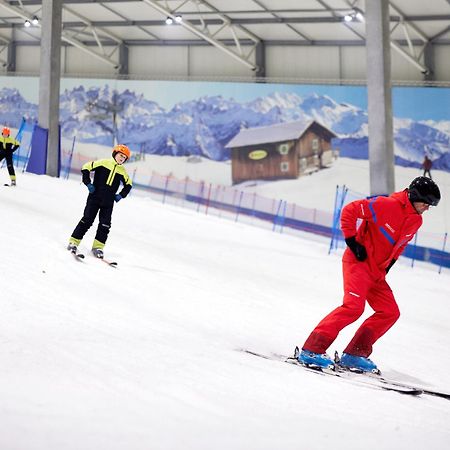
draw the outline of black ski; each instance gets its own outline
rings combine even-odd
[[[332,376],[346,380],[357,384],[376,387],[380,389],[392,391],[408,395],[419,396],[422,394],[444,398],[450,401],[450,394],[444,392],[400,382],[383,377],[379,375],[363,373],[353,372],[343,369],[336,365],[334,370],[306,366],[299,363],[295,356],[288,357],[280,354],[272,354],[268,355],[244,349],[240,349],[245,353],[269,360],[289,363],[300,367],[310,372],[325,376]]]
[[[106,259],[97,257],[94,254],[93,257],[97,260],[101,261],[106,264],[110,266],[116,268],[118,264],[118,263],[114,261],[110,261]]]
[[[83,261],[85,257],[85,255],[84,254],[71,251],[70,253],[72,254],[75,259],[79,261]]]
[[[105,259],[101,258],[103,259],[99,259],[102,261],[111,267],[112,267],[116,268],[118,265],[118,263],[114,261],[109,261]]]

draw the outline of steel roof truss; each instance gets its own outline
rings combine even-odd
[[[100,27],[96,27],[90,20],[78,13],[74,11],[70,8],[63,6],[64,11],[65,10],[83,22],[87,26],[81,31],[94,37],[94,39],[100,52],[101,53],[97,53],[90,49],[89,50],[90,55],[95,55],[102,56],[102,60],[117,68],[118,65],[111,57],[122,43],[122,40],[112,33]],[[109,53],[106,52],[102,44],[101,37],[105,36],[116,43],[116,44],[111,52]],[[85,46],[84,45],[81,47],[77,45],[77,47],[84,51]],[[77,32],[76,34],[72,35],[71,38],[75,39],[78,34]],[[99,35],[99,31],[101,32],[102,36]]]
[[[70,44],[78,48],[84,52],[89,54],[94,57],[108,64],[113,66],[114,68],[118,68],[118,63],[105,56],[98,53],[85,46],[82,42],[78,41],[75,37],[71,36],[63,30],[61,34],[61,39]],[[32,21],[33,19],[33,15],[23,8],[19,8],[11,5],[4,0],[0,0],[0,6],[16,15],[17,17],[21,17],[22,19]],[[37,26],[41,27],[42,25],[40,21]],[[88,22],[87,19],[83,19]]]
[[[232,24],[229,18],[204,1],[200,0],[185,0],[174,9],[168,8],[167,4],[163,6],[155,0],[141,0],[146,4],[166,16],[172,18],[175,22],[175,17],[181,13],[177,13],[182,6],[192,1],[199,13],[201,27],[196,26],[188,20],[184,20],[178,24],[222,51],[241,63],[253,70],[257,70],[256,66],[250,59],[250,55],[254,52],[244,55],[240,41],[234,28],[238,28],[242,32],[253,42],[252,46],[256,48],[257,43],[260,41],[258,37],[241,26]],[[200,9],[200,4],[214,11],[223,23],[216,32],[211,33],[203,17],[202,11]],[[225,29],[229,29],[236,47],[237,51],[231,49],[216,38],[217,34]]]
[[[399,54],[424,74],[430,73],[429,68],[422,64],[419,59],[415,56],[413,47],[408,32],[405,33],[409,49],[412,49],[413,54],[408,53],[406,50],[391,38],[390,43],[391,48],[395,50]],[[405,24],[407,21],[404,15],[396,6],[389,2],[391,7],[400,17],[404,31],[405,29]],[[428,38],[415,26],[413,26],[414,31],[418,34],[422,41],[425,41],[424,46],[428,43]],[[348,7],[354,7],[358,1],[351,2],[347,0]],[[322,4],[325,3],[321,0],[316,0]],[[392,31],[397,27],[394,27],[391,31],[392,36]],[[348,25],[344,21],[344,25]]]
[[[429,39],[417,26],[407,20],[404,14],[390,1],[390,7],[400,18],[400,22],[408,46],[409,52],[408,52],[391,38],[391,47],[424,74],[429,74],[430,69],[421,63],[420,59],[424,52]],[[409,29],[415,32],[423,43],[420,50],[419,55],[416,55],[416,51],[411,39]]]

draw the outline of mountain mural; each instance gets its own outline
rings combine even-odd
[[[180,102],[167,110],[140,94],[127,90],[120,92],[105,85],[87,89],[81,86],[62,92],[60,104],[61,126],[63,136],[70,139],[77,135],[77,141],[111,145],[114,141],[126,143],[135,150],[151,154],[182,156],[198,155],[214,160],[221,161],[229,159],[230,155],[225,146],[242,128],[256,127],[301,119],[317,121],[334,131],[339,137],[332,142],[342,156],[359,159],[368,159],[368,127],[367,112],[351,104],[335,102],[331,97],[313,93],[302,98],[294,93],[275,93],[244,103],[220,96],[205,96],[186,102]],[[435,122],[431,121],[422,122],[394,118],[394,137],[396,165],[419,167],[426,152],[434,162],[434,168],[450,171],[450,121]],[[0,117],[4,125],[16,126],[24,116],[29,120],[36,120],[37,106],[25,101],[17,89],[3,88],[0,92]]]

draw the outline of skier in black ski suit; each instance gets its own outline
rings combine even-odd
[[[111,219],[114,203],[119,201],[127,196],[132,187],[132,182],[122,164],[128,160],[131,155],[129,148],[125,145],[119,144],[113,147],[112,158],[88,162],[82,166],[83,183],[87,186],[89,193],[88,197],[82,218],[71,235],[67,249],[73,253],[77,253],[77,248],[85,234],[93,223],[98,213],[99,215],[99,223],[94,241],[92,247],[92,253],[99,258],[103,258],[103,249],[109,233],[111,225]],[[95,172],[94,179],[92,183],[90,176],[91,171]],[[121,183],[124,185],[120,193],[116,193]]]
[[[0,162],[4,159],[6,159],[7,167],[8,171],[11,181],[11,186],[16,186],[16,177],[14,168],[13,163],[13,153],[19,148],[20,144],[16,139],[10,137],[11,130],[5,126],[2,131],[2,135],[0,138]]]

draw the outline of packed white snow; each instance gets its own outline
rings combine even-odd
[[[430,396],[413,397],[307,372],[302,368],[245,354],[239,349],[288,355],[301,344],[318,321],[342,300],[340,254],[328,254],[328,241],[286,235],[163,204],[135,192],[115,206],[110,236],[105,249],[106,257],[119,263],[116,270],[88,255],[96,225],[86,235],[81,250],[87,253],[85,262],[76,261],[65,249],[69,236],[81,216],[88,190],[80,182],[19,173],[17,188],[0,186],[2,239],[0,264],[2,277],[0,328],[0,450],[236,450],[359,449],[440,450],[448,447],[450,436],[450,401]],[[408,259],[401,259],[387,276],[403,314],[398,323],[376,344],[372,357],[386,376],[450,392],[448,351],[450,336],[450,270],[422,263],[412,268]],[[362,319],[342,332],[330,351],[343,349]]]

